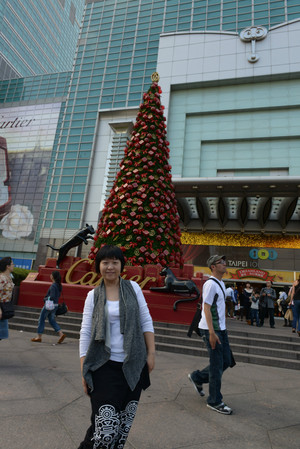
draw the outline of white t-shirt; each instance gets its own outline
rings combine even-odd
[[[230,297],[232,302],[235,302],[234,291],[231,287],[227,287],[229,288],[226,288],[225,292],[225,296],[226,298]]]
[[[225,293],[225,285],[223,281],[217,280],[222,287],[223,291],[217,283],[213,280],[210,280],[214,277],[212,276],[204,283],[202,292],[203,300],[202,315],[198,328],[208,330],[208,327],[204,311],[204,303],[208,303],[211,307],[211,311],[213,319],[214,329],[217,330],[226,330],[225,309],[225,300],[223,292]],[[219,294],[216,300],[214,299],[216,294]]]
[[[120,332],[119,301],[107,301],[108,311],[110,324],[111,354],[110,359],[115,361],[124,362],[125,354],[123,350],[123,336]],[[80,340],[79,344],[80,350],[80,358],[86,355],[90,342],[91,336],[92,318],[94,306],[94,290],[91,290],[86,297],[84,308],[80,334]],[[145,299],[141,289],[137,283],[133,281],[130,281],[133,288],[136,294],[139,306],[141,327],[143,333],[148,332],[154,332],[152,319]]]

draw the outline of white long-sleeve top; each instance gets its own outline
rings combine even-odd
[[[120,331],[119,301],[107,301],[108,311],[110,326],[110,337],[111,355],[110,359],[115,361],[122,362],[124,361],[125,355],[123,348],[123,336]],[[80,334],[80,358],[86,355],[90,342],[91,336],[92,320],[94,305],[94,290],[91,290],[87,295],[85,302]],[[141,289],[137,283],[133,281],[130,281],[133,288],[136,294],[139,306],[141,327],[143,332],[154,332],[152,319],[144,296]]]

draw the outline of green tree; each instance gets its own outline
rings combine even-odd
[[[161,89],[157,83],[153,82],[148,92],[143,94],[143,101],[140,106],[135,125],[124,151],[124,157],[120,164],[120,170],[117,174],[113,187],[105,204],[95,237],[95,242],[88,257],[94,258],[99,248],[104,244],[113,244],[122,248],[128,265],[160,264],[164,266],[179,266],[183,264],[180,237],[179,219],[171,173],[171,167],[168,161],[169,157],[169,143],[166,139],[166,127],[163,107],[160,100]]]

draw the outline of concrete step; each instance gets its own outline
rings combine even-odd
[[[291,359],[292,360],[300,360],[300,350],[296,351],[290,347],[287,349],[278,349],[277,346],[272,348],[263,346],[252,346],[251,344],[247,344],[247,341],[235,343],[232,343],[231,335],[229,339],[231,348],[234,353],[251,354],[255,354],[270,357]],[[156,342],[167,344],[171,346],[182,346],[195,349],[202,348],[206,350],[206,346],[201,338],[196,339],[182,338],[174,336],[170,336],[162,335],[156,333]]]
[[[236,362],[240,362],[249,363],[267,366],[273,366],[278,368],[282,368],[298,370],[300,369],[300,360],[291,360],[283,358],[275,358],[273,357],[249,354],[245,354],[233,351],[234,357]],[[156,344],[156,348],[158,351],[162,351],[178,353],[187,355],[191,355],[201,357],[207,357],[207,351],[203,348],[196,348],[188,347],[180,345],[170,345],[165,343],[157,342]]]
[[[37,328],[38,324],[38,318],[40,317],[20,317],[18,316],[13,318],[13,320],[10,320],[10,327],[13,328],[13,325],[23,326],[24,330],[28,326],[32,326],[36,328]],[[61,317],[57,317],[56,320],[58,324],[59,324],[63,331],[71,331],[79,334],[80,329],[80,325],[76,324],[78,323],[73,323],[60,318]],[[47,319],[46,322],[46,327],[48,327],[53,330],[53,329],[49,324]]]
[[[288,342],[292,342],[298,339],[300,344],[300,338],[287,332],[288,328],[284,329],[279,328],[278,330],[272,329],[272,330],[264,327],[262,328],[245,325],[243,330],[235,328],[231,325],[228,329],[230,336],[238,337],[251,338],[266,339],[274,342],[283,340]],[[161,323],[157,322],[155,325],[157,330],[161,333],[176,335],[187,335],[188,330],[189,326],[181,325],[173,325],[169,323]],[[195,336],[196,334],[192,334]]]
[[[36,336],[37,332],[37,321],[34,325],[32,324],[30,325],[26,324],[26,327],[24,324],[20,323],[14,323],[16,322],[9,324],[9,328],[12,329],[22,332],[27,333],[33,334],[29,336],[28,337],[29,339]],[[69,330],[66,331],[65,327],[62,327],[62,330],[66,335],[69,338],[79,339],[79,332],[76,331],[76,332]],[[56,335],[53,329],[53,328],[48,325],[46,325],[44,330],[44,334],[49,335]]]
[[[291,335],[287,336],[277,336],[274,340],[274,334],[261,334],[257,332],[253,333],[242,332],[231,330],[229,332],[230,343],[238,345],[239,344],[244,345],[264,347],[273,349],[274,348],[283,350],[300,352],[300,338]],[[166,327],[162,326],[162,323],[155,323],[156,334],[159,335],[169,337],[176,337],[183,339],[202,341],[194,332],[191,338],[187,337],[187,328],[178,328],[172,329],[172,327]],[[194,345],[190,343],[187,343],[187,346]]]
[[[41,309],[37,308],[33,308],[20,306],[16,306],[16,316],[20,317],[24,316],[25,317],[29,317],[38,318],[40,314],[41,310]],[[58,319],[62,318],[67,321],[77,322],[80,326],[82,318],[82,314],[68,311],[66,315],[62,315],[56,318]]]
[[[255,364],[293,369],[300,369],[300,339],[297,334],[291,334],[290,329],[282,329],[282,323],[276,322],[276,329],[251,327],[245,324],[229,321],[229,338],[232,350],[236,361]],[[156,346],[157,350],[186,354],[203,357],[207,357],[207,353],[206,346],[202,339],[194,333],[192,338],[187,337],[188,326],[177,324],[154,322],[156,337]],[[10,328],[25,332],[29,332],[35,335],[37,331],[37,327],[40,311],[42,309],[17,306],[15,317],[9,321]],[[82,314],[69,312],[56,318],[63,331],[70,338],[79,339],[80,326],[82,318]],[[46,320],[45,334],[54,335],[54,331]]]
[[[9,324],[9,328],[25,332],[31,332],[34,336],[37,332],[38,321],[41,309],[16,306],[16,312],[14,318],[10,319]],[[69,312],[65,315],[59,315],[56,319],[62,330],[70,338],[79,339],[79,335],[81,322],[81,314]],[[56,335],[53,329],[48,322],[48,320],[46,320],[44,333],[50,335]]]

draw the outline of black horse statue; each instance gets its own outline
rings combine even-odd
[[[82,229],[77,232],[68,240],[64,243],[62,244],[60,248],[54,248],[52,245],[48,244],[46,245],[59,253],[57,261],[56,267],[59,268],[62,261],[67,254],[69,250],[78,246],[82,244],[83,243],[88,244],[88,239],[94,239],[93,235],[95,231],[92,225],[90,225],[86,224],[86,227]]]
[[[196,300],[200,297],[200,292],[194,282],[190,280],[181,280],[177,279],[171,269],[165,266],[160,273],[161,276],[165,276],[165,285],[162,287],[150,287],[150,291],[155,291],[185,295],[187,294],[191,297],[180,299],[174,302],[173,306],[173,310],[176,311],[177,309],[177,304],[184,302],[188,302]]]

